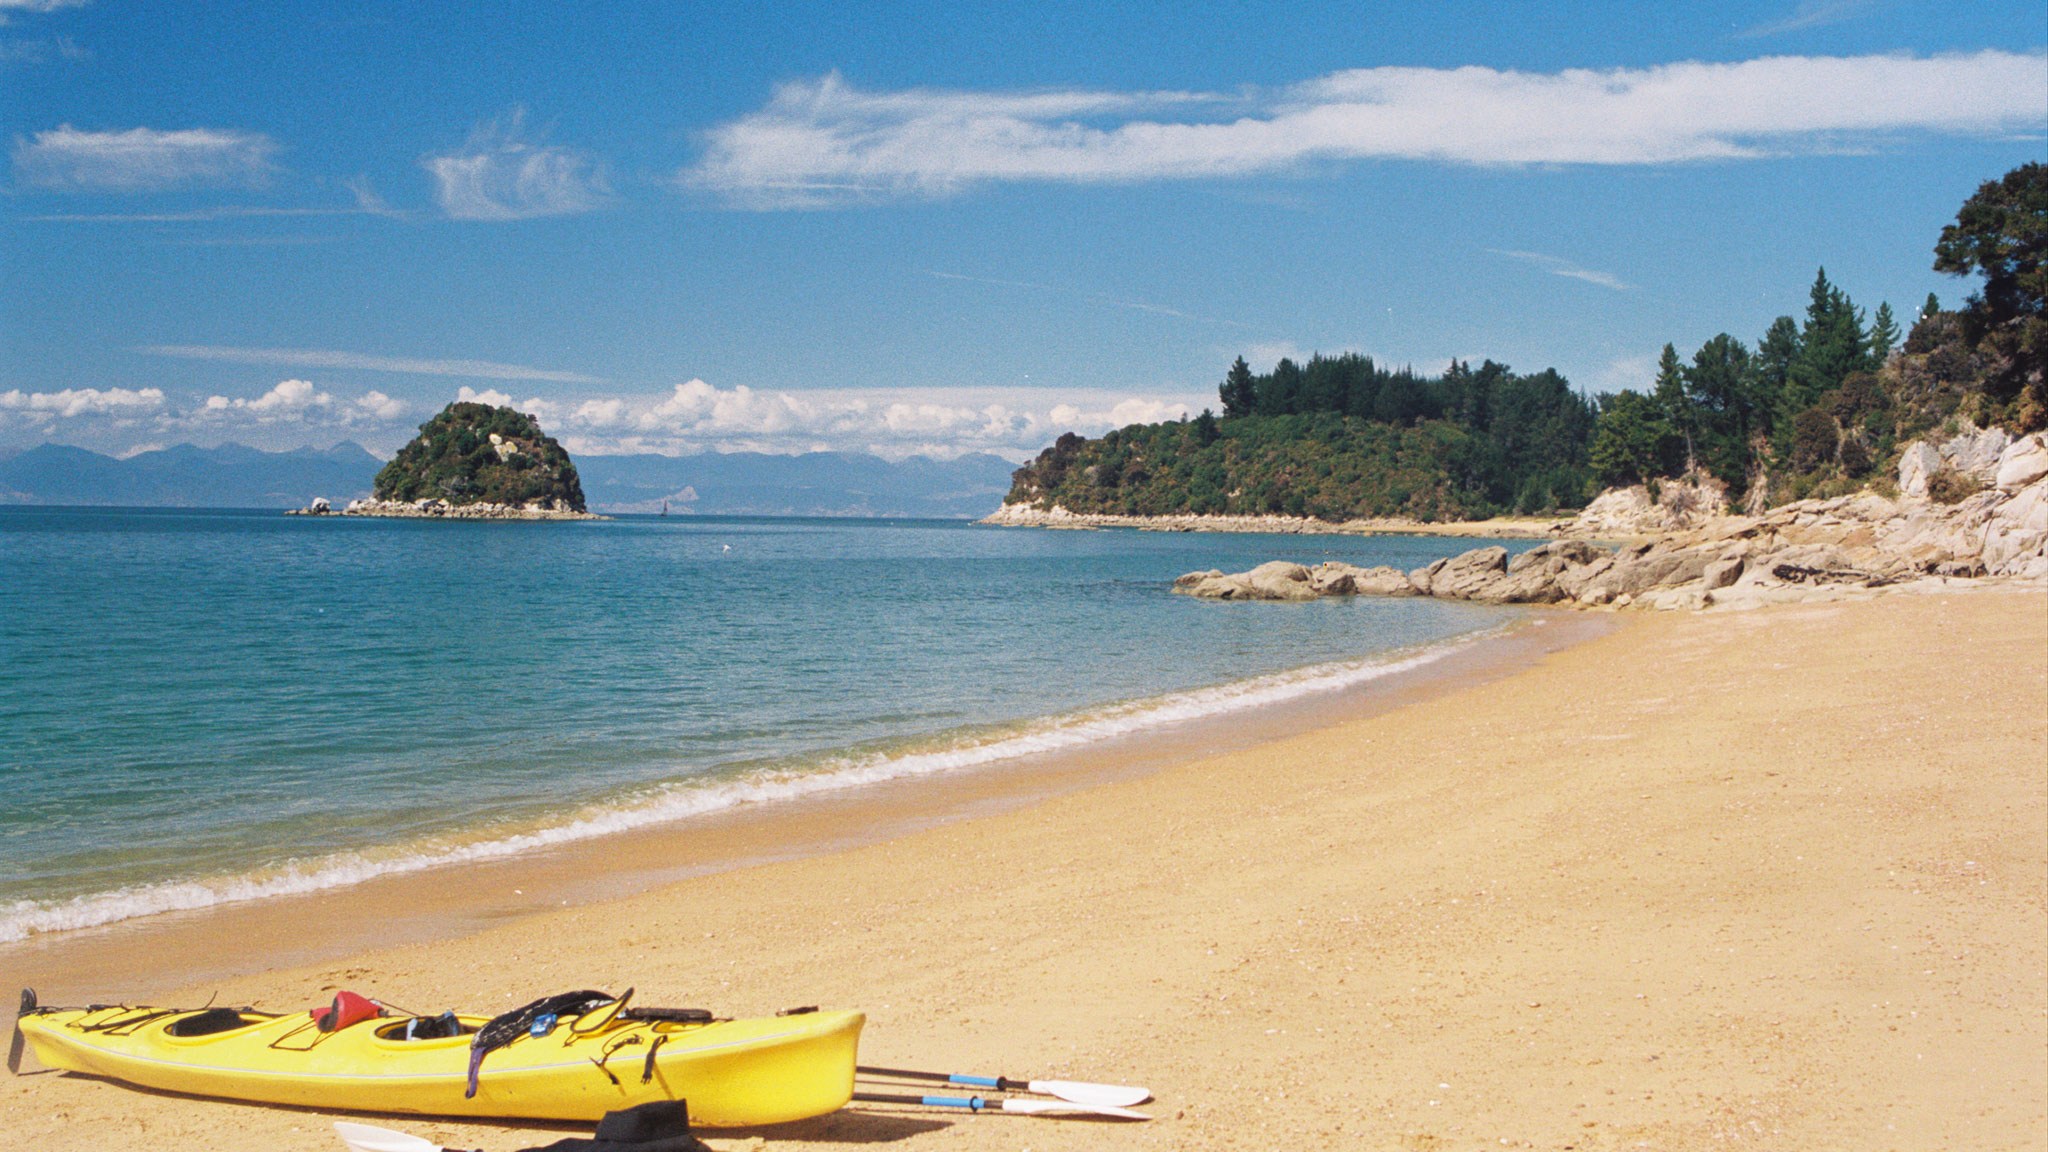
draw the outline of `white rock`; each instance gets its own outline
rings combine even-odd
[[[2039,431],[2011,443],[2001,454],[1997,462],[1993,482],[1998,488],[2008,491],[2022,488],[2048,475],[2048,437]]]
[[[1942,458],[1934,447],[1921,440],[1908,445],[1902,454],[1898,469],[1897,482],[1902,495],[1910,499],[1925,500],[1928,495],[1928,484],[1930,477],[1942,468]]]

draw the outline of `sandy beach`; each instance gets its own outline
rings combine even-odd
[[[225,956],[219,979],[161,990],[163,1002],[310,1006],[341,986],[419,1009],[498,1009],[564,988],[636,986],[639,1000],[751,1016],[802,1003],[866,1009],[868,1063],[1148,1084],[1151,1124],[958,1115],[872,1104],[773,1130],[704,1133],[714,1149],[1094,1149],[2023,1149],[2048,1147],[2048,594],[2036,586],[1957,584],[1951,590],[1741,612],[1623,614],[1619,627],[1483,681],[1459,682],[1353,716],[1329,714],[1146,772],[1142,744],[1020,805],[958,797],[953,819],[844,829],[844,849],[665,880],[625,895],[578,883],[429,938],[379,937],[293,954],[288,928],[251,936],[226,915],[192,921],[186,937]],[[0,1087],[0,1131],[18,1148],[338,1149],[328,1115],[153,1094],[79,1077],[36,1071]],[[453,1146],[505,1150],[543,1144],[571,1130],[394,1118],[377,1121]],[[37,973],[34,953],[17,951],[9,970],[71,992],[81,970]],[[377,897],[400,923],[431,887],[396,885]],[[445,881],[474,888],[502,877],[475,869]]]

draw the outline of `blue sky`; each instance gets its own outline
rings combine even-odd
[[[62,442],[121,454],[185,441],[285,448],[351,439],[386,454],[451,398],[479,395],[533,412],[574,451],[839,450],[1026,456],[1069,428],[1088,434],[1210,406],[1228,362],[1355,350],[1434,373],[1455,357],[1561,370],[1588,393],[1646,385],[1665,341],[1688,351],[1721,330],[1752,342],[1778,314],[1798,314],[1819,265],[1869,311],[1885,300],[1907,320],[1931,290],[1953,304],[1974,285],[1930,271],[1932,242],[1978,183],[2048,154],[2048,3],[1781,0],[1763,3],[1344,5],[518,3],[186,3],[175,0],[0,0],[0,276],[0,447]]]

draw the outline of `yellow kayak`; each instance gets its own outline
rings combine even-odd
[[[77,1009],[26,1007],[18,1029],[43,1065],[181,1093],[314,1108],[461,1116],[597,1121],[607,1112],[664,1099],[687,1099],[690,1122],[709,1128],[780,1123],[832,1112],[851,1099],[861,1012],[804,1012],[771,1018],[707,1021],[697,1014],[628,1009],[623,998],[518,1024],[516,1038],[473,1053],[475,1034],[507,1018],[377,1016],[351,1023],[304,1012],[273,1014],[244,1009],[181,1010],[121,1005]]]

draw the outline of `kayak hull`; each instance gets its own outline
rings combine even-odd
[[[167,1091],[263,1103],[336,1110],[595,1122],[607,1112],[658,1100],[687,1099],[691,1123],[705,1127],[740,1127],[785,1122],[833,1112],[851,1099],[861,1012],[830,1012],[705,1024],[616,1019],[584,1035],[563,1023],[544,1036],[524,1036],[485,1057],[475,1097],[465,1097],[471,1037],[403,1040],[403,1020],[373,1019],[321,1034],[304,1013],[277,1016],[244,1012],[242,1025],[201,1037],[175,1034],[199,1014],[122,1006],[90,1009],[46,1009],[21,1018],[20,1029],[43,1065]],[[472,1032],[484,1019],[462,1018]]]

